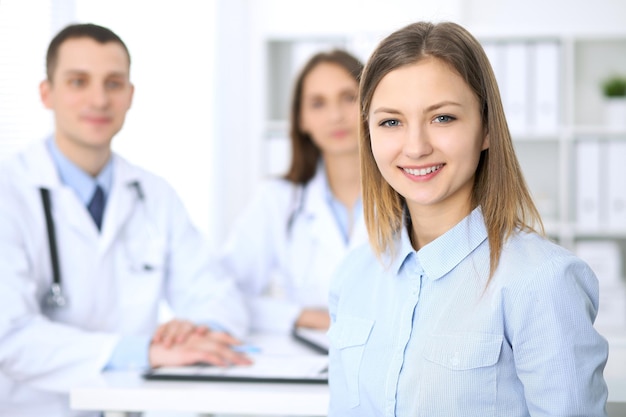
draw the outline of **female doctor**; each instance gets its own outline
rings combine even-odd
[[[228,347],[246,332],[247,317],[243,303],[234,283],[217,275],[206,257],[205,239],[193,225],[175,191],[160,178],[132,164],[110,151],[111,140],[122,126],[134,92],[129,79],[130,57],[120,38],[104,27],[89,24],[68,26],[52,40],[48,53],[48,77],[41,85],[41,101],[54,112],[55,132],[51,139],[37,143],[0,166],[0,372],[0,416],[69,416],[67,392],[97,378],[103,369],[141,369],[148,366],[183,365],[200,361],[245,363]],[[189,335],[186,342],[170,348],[150,341],[157,327],[159,303],[166,300],[178,319],[209,326],[213,331]],[[94,189],[104,188],[105,203],[102,218],[91,216],[86,206]]]
[[[221,256],[221,265],[234,277],[248,301],[251,310],[252,330],[285,333],[297,326],[326,330],[329,324],[327,309],[329,281],[335,267],[351,247],[367,241],[362,212],[358,148],[358,81],[362,68],[360,61],[345,51],[335,50],[330,52],[316,54],[305,64],[295,82],[290,115],[292,156],[290,169],[283,178],[270,180],[262,186],[255,199],[235,224]]]

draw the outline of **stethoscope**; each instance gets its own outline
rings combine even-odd
[[[61,273],[59,264],[58,249],[56,238],[54,222],[52,215],[49,190],[42,187],[40,191],[44,212],[46,224],[52,271],[53,280],[49,289],[44,295],[42,301],[42,306],[46,309],[57,309],[66,307],[68,303],[68,299],[63,290],[62,285]],[[144,201],[144,194],[141,185],[138,181],[133,181],[127,184],[127,186],[134,189],[139,201]]]
[[[307,191],[308,187],[308,183],[302,185],[298,185],[294,190],[294,195],[292,199],[292,205],[290,209],[290,213],[287,220],[286,227],[286,232],[288,237],[290,238],[294,223],[298,216],[303,213],[304,208],[305,204]]]

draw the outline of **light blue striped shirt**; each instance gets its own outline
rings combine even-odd
[[[113,174],[113,163],[111,158],[103,168],[96,178],[91,176],[68,159],[58,148],[54,140],[51,138],[46,141],[47,147],[59,174],[62,183],[70,187],[75,193],[81,202],[87,207],[93,196],[97,185],[100,185],[103,189],[105,197],[109,195],[112,186]]]
[[[379,262],[369,247],[358,249],[348,256],[333,279],[330,296],[330,417],[405,416],[451,417],[606,416],[607,387],[602,376],[608,353],[608,343],[592,328],[598,305],[598,282],[590,268],[568,251],[535,234],[516,233],[507,241],[492,280],[486,288],[489,269],[489,245],[481,210],[477,209],[442,236],[415,252],[405,229],[396,244],[396,257]]]

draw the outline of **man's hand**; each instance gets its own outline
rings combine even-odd
[[[173,346],[175,344],[184,343],[192,334],[205,335],[209,333],[208,327],[204,326],[198,326],[189,321],[174,319],[159,326],[153,336],[152,343],[161,344],[168,348]]]
[[[190,365],[198,363],[206,363],[219,366],[242,365],[248,365],[253,362],[244,355],[233,350],[233,347],[241,344],[241,342],[228,334],[223,332],[213,332],[208,330],[203,334],[199,334],[195,332],[187,334],[185,341],[168,347],[161,343],[152,343],[149,350],[149,359],[151,367],[170,366],[179,366]]]

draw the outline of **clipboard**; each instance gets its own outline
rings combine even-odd
[[[240,366],[222,367],[205,364],[201,364],[190,366],[154,368],[143,374],[145,380],[189,381],[249,382],[264,383],[305,383],[328,384],[328,357],[319,355],[270,355],[262,354],[249,355],[254,364],[247,366]]]
[[[316,352],[321,354],[328,355],[330,344],[326,331],[317,330],[306,328],[294,327],[292,331],[292,337],[296,340],[312,349]]]

